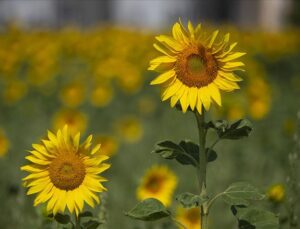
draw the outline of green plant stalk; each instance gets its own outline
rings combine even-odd
[[[202,114],[197,113],[196,111],[195,114],[197,122],[199,135],[199,164],[197,169],[197,173],[199,188],[200,195],[201,197],[205,197],[207,196],[206,183],[206,179],[207,159],[206,150],[205,146],[206,142],[206,134],[207,132],[205,126],[205,115],[204,110]],[[201,222],[201,229],[208,229],[208,223],[207,225],[208,217],[208,207],[206,202],[200,206]]]

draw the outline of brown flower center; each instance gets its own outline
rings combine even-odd
[[[192,209],[188,209],[186,213],[186,219],[192,224],[198,224],[200,220],[200,213],[198,208],[194,208]]]
[[[145,185],[145,188],[151,192],[154,193],[156,193],[160,191],[162,186],[163,181],[163,177],[155,175],[154,175],[150,177],[147,181]]]
[[[75,189],[81,185],[84,179],[85,175],[85,167],[81,158],[77,155],[72,153],[68,153],[64,154],[63,153],[53,160],[49,167],[49,172],[50,178],[53,184],[58,188],[62,190],[66,190],[66,191]]]
[[[192,45],[182,51],[178,56],[178,58],[175,67],[178,79],[187,86],[192,87],[196,87],[200,88],[208,85],[213,82],[217,75],[218,68],[218,64],[213,55],[211,54],[210,49],[206,49],[203,45]]]

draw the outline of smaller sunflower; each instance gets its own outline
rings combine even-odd
[[[110,164],[102,163],[109,158],[100,154],[100,144],[91,149],[91,144],[92,137],[91,135],[80,145],[80,133],[71,136],[66,125],[62,130],[58,130],[56,135],[49,131],[47,140],[42,140],[42,144],[32,144],[34,150],[29,151],[31,155],[24,157],[32,163],[21,167],[21,170],[31,173],[23,179],[24,184],[28,189],[27,195],[38,194],[34,201],[34,206],[47,202],[47,213],[52,214],[63,213],[67,207],[70,213],[75,212],[77,216],[83,209],[86,202],[90,207],[95,207],[95,202],[99,204],[100,200],[96,194],[107,190],[102,184],[106,179],[98,175],[109,168]]]
[[[177,213],[176,220],[185,226],[186,228],[191,229],[199,229],[199,225],[200,227],[200,229],[201,229],[200,222],[201,224],[200,215],[200,209],[198,208],[191,208],[187,209],[180,207],[179,207],[177,211]]]
[[[62,109],[55,113],[55,114],[53,118],[53,127],[56,131],[57,130],[66,125],[68,125],[69,130],[71,134],[75,134],[78,132],[84,133],[86,129],[88,120],[86,115],[83,113],[79,111],[72,109]]]
[[[10,144],[9,140],[8,140],[4,131],[5,130],[0,129],[0,158],[5,156],[8,151]]]
[[[285,196],[285,189],[283,185],[281,184],[277,184],[272,186],[271,186],[267,192],[267,195],[268,199],[274,202],[278,202],[276,203],[282,202]]]
[[[138,118],[134,116],[126,116],[128,117],[124,117],[117,122],[116,127],[117,131],[121,138],[130,143],[138,142],[142,137],[143,135],[143,128],[142,124]]]
[[[175,174],[166,166],[160,165],[155,165],[148,170],[142,179],[142,181],[140,185],[137,190],[137,197],[139,200],[143,200],[149,198],[155,198],[161,201],[165,206],[169,206],[171,203],[171,199],[174,191],[177,185],[177,178]]]

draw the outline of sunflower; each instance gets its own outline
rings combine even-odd
[[[229,39],[230,35],[227,33],[221,41],[216,42],[219,31],[214,31],[211,36],[207,37],[205,33],[202,33],[200,23],[195,29],[189,21],[187,31],[180,21],[174,24],[172,31],[173,37],[162,35],[155,37],[161,43],[153,45],[162,55],[152,60],[148,69],[162,73],[150,83],[153,85],[162,85],[162,91],[161,97],[163,101],[170,99],[171,107],[174,107],[179,100],[183,113],[190,107],[191,111],[196,109],[201,114],[203,105],[206,110],[209,110],[212,101],[216,102],[221,107],[221,100],[220,91],[232,91],[239,88],[237,82],[242,80],[233,73],[237,70],[242,70],[244,64],[236,59],[244,55],[245,53],[232,51],[237,43],[229,44]]]
[[[53,127],[56,131],[57,130],[68,124],[69,131],[74,135],[78,132],[84,133],[86,129],[88,120],[86,115],[83,113],[74,109],[68,109],[64,108],[55,113],[55,114],[53,118]]]
[[[177,211],[177,213],[176,220],[185,226],[186,228],[191,229],[199,229],[200,221],[201,223],[200,216],[200,209],[198,208],[191,208],[187,209],[180,207],[179,207]]]
[[[1,129],[0,130],[0,158],[5,156],[9,149],[10,145],[10,143],[6,136],[5,131]]]
[[[63,213],[67,207],[71,214],[75,211],[76,215],[83,211],[84,203],[87,203],[90,207],[95,207],[95,202],[99,204],[99,199],[96,193],[107,190],[101,183],[107,180],[98,174],[109,168],[110,164],[102,163],[109,158],[99,153],[100,145],[91,148],[92,134],[80,145],[80,133],[71,136],[66,125],[62,130],[58,130],[56,135],[49,131],[48,134],[48,140],[43,140],[41,144],[32,144],[33,149],[30,153],[30,155],[25,157],[32,164],[22,166],[21,170],[31,173],[23,179],[25,187],[29,187],[27,195],[38,194],[34,201],[34,206],[47,202],[47,212],[55,214],[59,212]]]
[[[276,203],[282,202],[285,196],[285,189],[283,185],[281,184],[277,184],[272,186],[268,189],[267,194],[268,199],[274,202],[278,202]]]
[[[143,178],[141,183],[137,190],[137,197],[139,200],[143,200],[147,198],[155,198],[161,201],[165,206],[169,206],[171,203],[171,198],[175,189],[177,185],[177,178],[175,174],[166,166],[159,165],[155,165],[148,170]]]

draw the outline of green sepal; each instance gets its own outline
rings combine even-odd
[[[136,219],[144,221],[155,221],[170,216],[170,213],[162,203],[158,200],[154,198],[148,198],[139,203],[132,209],[128,212],[124,214],[130,217]]]
[[[82,224],[84,229],[97,229],[99,225],[103,224],[102,223],[96,220],[89,220],[89,221]]]
[[[260,200],[264,199],[265,195],[261,194],[257,188],[250,184],[246,182],[238,182],[231,184],[222,194],[221,192],[221,196],[224,201],[230,205],[239,205],[248,206],[249,204],[249,200]]]
[[[86,211],[79,214],[80,219],[81,218],[88,217],[93,217],[93,213],[89,211]]]
[[[176,200],[185,208],[191,208],[200,206],[202,204],[208,200],[208,198],[202,198],[201,196],[197,195],[187,192],[180,194],[176,196]]]
[[[63,224],[67,224],[71,222],[71,219],[69,215],[65,215],[60,213],[57,213],[54,217],[54,218],[58,223]]]
[[[279,218],[275,214],[271,212],[266,210],[253,207],[232,206],[231,209],[233,213],[236,217],[238,219],[238,223],[239,229],[275,229],[279,228]]]
[[[219,120],[214,122],[210,122],[206,124],[206,128],[211,128],[216,130],[219,137],[219,138],[224,139],[229,139],[233,140],[238,139],[249,136],[251,131],[252,131],[252,126],[251,122],[246,119],[241,119],[237,121],[231,124],[230,124],[225,120]]]

